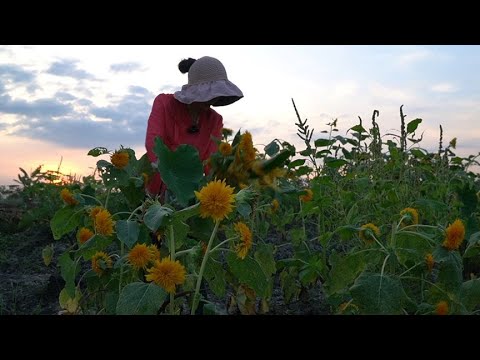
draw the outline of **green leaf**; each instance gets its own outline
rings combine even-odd
[[[266,146],[265,146],[264,150],[265,152],[268,156],[272,156],[279,152],[280,148],[276,141],[274,140]]]
[[[65,287],[64,289],[62,289],[59,295],[59,303],[61,308],[66,310],[70,313],[74,313],[78,310],[79,302],[82,296],[80,289],[76,288],[74,292],[74,296],[69,296],[69,294],[66,289]]]
[[[296,278],[297,278],[297,274],[295,269],[290,268],[283,270],[280,274],[280,285],[282,289],[284,299],[286,304],[289,304],[293,300],[297,299],[299,295],[301,290],[301,286],[297,283]]]
[[[86,262],[87,261],[90,260],[94,255],[97,252],[105,250],[108,246],[112,243],[113,239],[112,237],[106,237],[99,234],[95,235],[85,243],[81,245],[78,250],[78,254],[82,256]]]
[[[300,166],[295,172],[296,176],[299,177],[310,173],[313,170],[308,166]]]
[[[421,159],[426,158],[426,154],[425,154],[419,149],[411,149],[410,151],[412,155],[416,158],[420,158]]]
[[[117,315],[155,315],[167,297],[168,294],[160,287],[153,283],[134,282],[129,284],[122,289],[117,305],[116,309]]]
[[[442,287],[450,292],[455,292],[460,289],[462,282],[463,263],[461,257],[457,251],[447,251],[444,247],[439,247],[434,251],[433,256],[435,260],[439,265],[439,269],[437,283],[445,285]]]
[[[157,163],[158,169],[165,184],[174,194],[181,205],[187,206],[190,199],[194,198],[194,191],[197,190],[199,182],[203,177],[203,167],[197,149],[190,145],[183,144],[178,146],[175,151],[170,151],[160,138],[156,137],[153,151],[158,157]]]
[[[314,143],[316,147],[323,147],[333,145],[331,144],[335,143],[335,140],[333,140],[318,138],[320,139],[316,139]]]
[[[158,230],[159,227],[165,226],[170,218],[173,211],[171,208],[166,207],[159,204],[155,204],[150,206],[144,216],[144,222],[147,227],[154,232]]]
[[[261,297],[266,297],[268,293],[269,289],[269,280],[256,260],[255,260],[248,256],[243,259],[239,259],[235,253],[229,253],[227,256],[227,262],[232,273],[238,278],[240,282],[244,283],[250,287]]]
[[[471,235],[468,240],[468,245],[464,253],[463,257],[466,258],[473,257],[479,254],[480,254],[480,232],[476,232]]]
[[[191,217],[199,214],[200,204],[199,202],[187,208],[182,209],[173,213],[173,219],[178,220],[184,222]]]
[[[334,253],[330,256],[329,261],[332,266],[329,275],[329,280],[325,285],[327,294],[331,295],[342,291],[353,282],[356,277],[366,268],[367,264],[364,258],[364,253],[352,253],[346,256],[344,256]]]
[[[241,203],[236,206],[237,213],[238,212],[243,218],[248,219],[250,214],[251,214],[252,210],[251,206],[247,203]]]
[[[271,158],[267,160],[263,161],[261,168],[263,171],[267,173],[274,169],[274,168],[283,167],[287,159],[291,156],[291,152],[287,149],[285,149],[280,152]]]
[[[268,276],[273,275],[276,271],[276,266],[273,254],[273,244],[260,244],[257,249],[254,255],[255,259],[261,267],[264,273]]]
[[[109,152],[107,148],[101,147],[96,147],[90,150],[89,151],[87,155],[95,157],[97,157],[101,155],[106,154]]]
[[[139,224],[135,221],[127,220],[118,220],[115,226],[118,239],[123,243],[129,248],[132,248],[134,244],[138,241],[138,237],[140,232]]]
[[[50,221],[50,225],[54,239],[58,240],[64,235],[74,230],[79,225],[82,218],[82,212],[77,209],[70,207],[65,207],[58,210]]]
[[[367,132],[363,127],[363,126],[359,124],[357,125],[356,125],[352,127],[348,130],[347,129],[347,133],[351,130],[358,133],[358,132],[361,133],[365,133],[363,132],[367,133]]]
[[[207,263],[205,267],[204,277],[208,283],[209,287],[216,296],[221,297],[225,295],[225,290],[226,285],[225,278],[225,271],[221,263],[212,259],[210,259]]]
[[[178,219],[173,219],[172,221],[172,225],[174,230],[175,250],[180,249],[182,246],[187,236],[190,229],[189,225]],[[167,245],[170,251],[171,251],[170,246],[170,229],[169,226],[166,230],[165,234],[167,241]]]
[[[288,164],[288,168],[291,169],[295,167],[300,166],[304,164],[306,160],[304,159],[298,159],[293,161]]]
[[[386,275],[381,276],[381,274],[363,272],[350,289],[354,304],[358,306],[364,314],[382,314],[386,315],[403,314],[402,310],[409,300],[400,281],[396,278]]]
[[[422,119],[418,118],[411,121],[407,124],[407,134],[409,134],[414,133],[418,126],[422,121]]]
[[[115,315],[116,311],[116,307],[119,299],[118,288],[117,291],[111,291],[106,293],[105,298],[105,310],[106,314],[111,315]]]
[[[349,163],[347,161],[343,159],[325,158],[325,165],[331,168],[338,168]]]
[[[480,279],[473,279],[475,280],[470,280],[463,283],[460,290],[460,298],[464,306],[470,311],[475,310],[480,304]]]
[[[306,149],[304,150],[299,152],[300,155],[305,156],[309,156],[313,154],[314,152],[314,150],[312,149]]]
[[[79,271],[79,266],[77,269],[76,263],[71,259],[70,255],[67,251],[59,258],[58,262],[60,266],[61,270],[61,274],[66,283],[65,285],[65,289],[67,293],[70,298],[75,298],[75,278]]]
[[[419,235],[412,232],[406,233],[400,232],[396,234],[396,246],[395,253],[400,263],[408,267],[412,266],[416,263],[424,261],[425,255],[433,250],[433,248],[429,241]],[[423,234],[425,236],[429,235]]]

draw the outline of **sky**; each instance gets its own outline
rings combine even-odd
[[[96,161],[109,158],[86,156],[89,150],[97,146],[115,150],[122,146],[134,149],[138,159],[143,155],[146,126],[154,99],[158,94],[178,91],[189,79],[177,69],[182,58],[216,57],[224,64],[229,79],[243,91],[245,97],[229,106],[214,108],[223,116],[224,126],[234,130],[250,131],[259,150],[275,138],[295,145],[299,151],[305,148],[297,134],[297,119],[292,103],[293,98],[301,117],[315,131],[312,139],[326,136],[327,124],[336,119],[340,135],[346,135],[347,130],[362,121],[369,128],[373,111],[379,110],[378,122],[382,134],[397,133],[400,128],[399,108],[402,104],[407,123],[416,118],[424,119],[416,132],[425,138],[419,145],[429,151],[438,150],[439,126],[443,127],[444,144],[457,137],[457,156],[478,155],[480,147],[480,46],[476,45],[337,45],[34,45],[0,45],[0,185],[14,184],[21,167],[29,174],[41,164],[43,170],[59,170],[65,174],[84,176],[93,174]]]

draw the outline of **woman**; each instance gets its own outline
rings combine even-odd
[[[189,144],[196,148],[202,161],[208,159],[211,154],[217,150],[217,146],[211,137],[221,139],[223,124],[222,116],[209,106],[223,106],[231,104],[243,97],[243,93],[236,85],[229,81],[224,65],[216,58],[205,56],[196,60],[191,58],[182,60],[177,67],[183,73],[188,73],[188,84],[184,85],[181,90],[171,94],[161,94],[156,97],[148,121],[146,136],[146,146],[147,154],[151,162],[156,162],[157,158],[153,151],[155,137],[159,136],[169,149],[173,151],[181,144]],[[152,195],[160,195],[163,199],[166,187],[157,171],[147,185],[148,192]]]

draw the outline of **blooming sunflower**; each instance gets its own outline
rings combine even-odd
[[[112,261],[110,257],[104,252],[96,252],[92,258],[91,261],[92,265],[92,269],[100,276],[104,273],[105,270],[112,267]]]
[[[146,270],[149,273],[145,276],[147,281],[152,281],[163,288],[170,293],[174,293],[176,285],[182,285],[185,281],[186,271],[184,266],[177,260],[172,262],[169,258],[165,258],[160,261],[156,259],[154,266]]]
[[[359,232],[359,237],[368,244],[373,243],[375,235],[377,237],[380,236],[380,232],[379,228],[372,223],[368,223],[366,224],[361,226],[361,230]]]
[[[200,202],[200,217],[205,218],[210,217],[215,221],[219,221],[226,217],[232,210],[232,204],[234,201],[233,188],[227,185],[224,180],[216,180],[210,182],[200,190],[200,192],[195,191],[195,195]]]
[[[111,217],[111,215],[108,210],[104,209],[104,210],[99,211],[95,217],[95,222],[94,220],[95,228],[97,233],[105,236],[109,236],[113,234],[113,230],[114,222]]]
[[[447,227],[446,231],[446,235],[443,243],[441,245],[450,251],[458,249],[464,239],[465,235],[465,228],[463,223],[460,219],[456,219],[452,224]]]
[[[91,208],[89,212],[89,214],[92,220],[95,221],[96,216],[100,211],[104,210],[104,208],[100,206],[96,206],[92,208]]]
[[[251,167],[252,163],[255,159],[256,151],[253,145],[252,137],[250,132],[246,131],[242,136],[237,148],[236,155],[236,163],[242,163],[241,159],[243,159],[243,163],[248,170]]]
[[[252,235],[251,231],[245,223],[241,222],[237,222],[234,226],[235,230],[240,234],[240,242],[236,247],[237,256],[243,260],[246,256],[248,252],[252,245]]]
[[[436,308],[435,313],[438,315],[447,315],[449,311],[449,307],[447,302],[445,301],[440,301],[436,306]]]
[[[223,142],[222,141],[219,145],[219,151],[223,156],[227,156],[231,154],[232,152],[232,147],[229,143]]]
[[[83,227],[78,231],[77,236],[77,238],[80,244],[83,244],[91,238],[94,234],[90,229]]]
[[[412,225],[418,224],[419,218],[419,216],[417,210],[413,208],[404,208],[400,213],[401,217],[405,216],[405,217],[402,221],[401,225],[403,226]]]
[[[310,189],[306,189],[304,190],[308,193],[304,195],[300,195],[299,197],[301,201],[306,203],[307,202],[311,201],[313,198],[313,191]]]
[[[128,255],[128,261],[132,266],[133,268],[137,270],[141,269],[145,269],[148,264],[152,261],[153,262],[155,256],[147,245],[143,244],[136,244],[130,251]]]
[[[61,191],[60,195],[62,199],[66,204],[71,205],[77,205],[78,203],[78,202],[73,196],[71,192],[66,188],[65,188]]]
[[[111,162],[116,168],[121,169],[122,169],[128,165],[129,160],[129,156],[128,152],[120,150],[111,155]]]
[[[425,260],[427,265],[428,271],[431,272],[433,268],[435,263],[433,255],[430,253],[425,256]]]
[[[160,252],[158,248],[154,244],[150,244],[148,248],[150,253],[152,262],[156,260],[160,260]]]

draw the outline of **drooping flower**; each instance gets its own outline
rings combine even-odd
[[[111,217],[111,215],[108,210],[104,209],[100,211],[99,211],[97,215],[96,214],[94,224],[97,233],[105,236],[109,236],[113,234],[113,230],[114,222]]]
[[[304,190],[308,193],[307,194],[301,195],[299,197],[301,201],[306,203],[307,202],[311,201],[313,198],[313,191],[310,189],[306,189]]]
[[[104,252],[103,251],[95,253],[91,260],[92,265],[92,269],[100,276],[104,273],[105,270],[112,267],[112,261],[110,257]]]
[[[426,264],[429,272],[431,272],[433,268],[435,263],[433,255],[430,253],[425,256],[425,258]]]
[[[129,159],[129,155],[127,151],[123,151],[121,150],[114,152],[115,153],[111,155],[111,162],[116,168],[121,169],[122,169],[128,165]]]
[[[65,188],[61,191],[60,195],[62,199],[66,204],[71,205],[77,205],[78,203],[78,202],[73,196],[69,189]]]
[[[219,221],[226,217],[233,210],[232,205],[234,201],[234,197],[233,193],[234,189],[225,183],[225,180],[216,180],[210,182],[200,190],[200,192],[195,191],[195,195],[200,202],[200,217],[205,218],[210,217],[215,221]]]
[[[405,217],[402,221],[401,225],[403,226],[412,225],[418,224],[419,220],[419,216],[417,210],[413,208],[404,208],[400,213],[401,217],[405,216]]]
[[[145,269],[149,263],[154,261],[154,255],[151,250],[147,245],[143,244],[136,244],[130,251],[128,255],[128,262],[131,264],[133,268],[137,270],[141,269]]]
[[[92,237],[94,236],[94,233],[88,228],[82,227],[77,233],[77,240],[78,240],[80,244],[84,244],[87,241]]]
[[[446,235],[442,246],[446,248],[447,250],[452,251],[458,249],[465,237],[465,227],[463,223],[460,219],[456,219],[452,224],[447,227],[446,231]]]
[[[224,142],[221,142],[219,145],[219,151],[223,156],[227,156],[232,154],[232,146],[228,143]]]
[[[272,212],[276,212],[278,209],[280,205],[278,200],[276,199],[274,199],[271,204],[271,208]]]
[[[368,244],[373,243],[374,241],[374,236],[378,237],[380,236],[380,232],[379,228],[372,223],[368,223],[361,226],[361,230],[359,231],[359,235],[360,239],[361,239]]]
[[[241,222],[237,222],[234,226],[235,230],[239,233],[240,237],[240,243],[236,245],[236,250],[237,256],[243,260],[246,256],[247,255],[249,250],[252,246],[252,235],[251,231],[245,223]]]
[[[172,262],[169,258],[165,258],[161,260],[162,261],[157,260],[152,268],[147,269],[148,274],[146,276],[146,281],[152,281],[163,288],[170,293],[174,293],[176,285],[182,285],[185,281],[186,272],[185,267],[177,260]]]
[[[445,301],[439,301],[441,302],[437,303],[435,313],[438,315],[447,315],[449,311],[449,307],[447,302]]]

